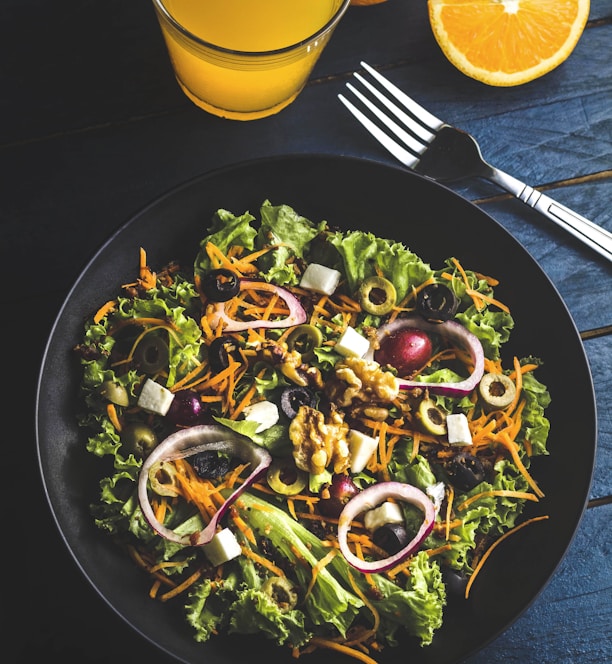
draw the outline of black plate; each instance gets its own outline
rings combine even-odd
[[[498,547],[472,587],[470,599],[450,601],[443,626],[430,647],[423,648],[410,641],[384,651],[378,661],[451,664],[476,651],[500,634],[530,605],[549,580],[564,555],[584,511],[590,485],[596,444],[596,419],[592,381],[580,337],[558,292],[530,255],[493,218],[449,190],[411,172],[369,161],[327,156],[294,156],[249,162],[204,175],[163,196],[124,225],[93,257],[68,295],[51,333],[40,373],[37,406],[38,453],[45,490],[60,531],[74,559],[97,592],[135,631],[181,662],[215,664],[243,661],[248,647],[274,663],[294,662],[289,652],[259,637],[221,638],[197,645],[178,607],[148,599],[149,582],[93,523],[87,508],[96,495],[101,461],[84,451],[84,438],[75,425],[75,405],[80,372],[70,350],[80,339],[83,321],[96,307],[116,294],[118,285],[133,280],[139,246],[146,248],[149,264],[156,268],[176,258],[189,267],[215,210],[223,207],[237,214],[248,210],[257,216],[261,202],[286,203],[313,221],[325,220],[342,228],[367,230],[402,241],[436,269],[446,257],[457,256],[465,266],[501,280],[495,294],[510,307],[517,325],[505,353],[540,356],[546,363],[537,375],[549,388],[553,400],[547,414],[551,421],[550,456],[536,459],[531,469],[547,496],[526,515],[548,514],[550,519],[525,528]],[[338,662],[340,655],[320,650],[316,655],[317,663]],[[571,370],[571,389],[567,388],[569,366]],[[581,454],[574,454],[578,440]]]

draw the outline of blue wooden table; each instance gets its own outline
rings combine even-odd
[[[211,117],[189,103],[175,84],[150,0],[62,0],[5,0],[0,5],[2,30],[0,80],[0,200],[3,289],[2,319],[4,436],[3,444],[4,582],[16,588],[3,603],[5,611],[17,618],[5,662],[33,662],[54,657],[65,663],[168,664],[169,658],[134,633],[98,598],[68,555],[45,501],[35,461],[34,393],[45,342],[58,310],[85,262],[116,229],[147,204],[175,186],[211,169],[256,157],[293,153],[329,153],[366,157],[393,164],[393,158],[357,125],[335,98],[361,59],[381,68],[433,112],[476,135],[487,159],[612,231],[612,0],[592,0],[590,20],[571,58],[547,76],[518,88],[490,88],[463,76],[443,57],[429,29],[425,0],[390,0],[377,6],[350,8],[299,99],[280,114],[258,122],[238,123]],[[612,661],[612,576],[610,524],[612,516],[612,266],[535,212],[486,183],[468,180],[452,188],[476,203],[507,228],[542,266],[564,300],[580,332],[591,367],[598,408],[598,445],[589,501],[575,538],[552,580],[527,611],[506,632],[468,660],[468,664],[504,662],[569,664]],[[567,367],[567,389],[572,391],[572,366]]]

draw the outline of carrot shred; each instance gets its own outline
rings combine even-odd
[[[349,572],[348,577],[351,585],[354,591],[364,603],[365,606],[369,609],[373,616],[373,625],[371,629],[365,630],[359,638],[344,642],[344,646],[350,646],[356,643],[360,643],[376,635],[380,624],[380,615],[376,608],[359,587],[355,581],[353,575]],[[369,577],[372,575],[367,575],[365,576]]]
[[[475,579],[486,561],[493,551],[499,544],[510,536],[526,526],[533,523],[548,519],[547,515],[534,517],[522,523],[507,531],[490,546],[481,558],[475,568],[466,586],[465,593],[465,598],[468,599],[469,593]]]
[[[191,575],[180,584],[171,590],[165,593],[160,596],[160,600],[164,602],[174,597],[183,592],[197,581],[201,577],[202,573],[202,569],[198,569]]]
[[[110,313],[116,311],[117,301],[115,300],[110,300],[100,307],[94,315],[93,320],[96,325],[103,319]]]
[[[257,563],[268,569],[270,571],[277,576],[282,577],[286,576],[283,570],[275,565],[265,557],[258,554],[247,547],[243,545],[242,550],[243,554],[248,557],[256,563]]]
[[[310,644],[316,647],[321,647],[337,651],[352,657],[366,664],[377,664],[376,660],[361,651],[342,644],[332,640],[321,637],[312,637],[309,643]]]
[[[108,416],[113,426],[117,432],[121,432],[122,426],[118,416],[116,408],[114,403],[109,402],[106,408]]]
[[[534,494],[522,491],[517,491],[501,489],[502,490],[490,490],[481,492],[468,498],[461,503],[457,505],[456,510],[463,511],[471,504],[481,498],[488,497],[508,497],[534,501],[538,502],[538,497]]]
[[[305,594],[304,599],[309,596],[316,582],[317,577],[320,571],[326,567],[337,554],[339,552],[335,549],[332,549],[312,567],[312,576]]]
[[[519,471],[523,476],[539,498],[542,498],[544,495],[543,491],[539,488],[535,481],[528,472],[519,456],[517,451],[518,445],[513,441],[509,437],[505,432],[502,432],[496,439],[509,451],[512,458]]]

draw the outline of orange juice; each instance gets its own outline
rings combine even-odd
[[[187,96],[201,108],[220,116],[235,119],[254,119],[276,113],[293,101],[305,84],[315,63],[349,4],[349,0],[154,0],[161,27],[178,82]]]

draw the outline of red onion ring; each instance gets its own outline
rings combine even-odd
[[[433,503],[426,494],[416,487],[404,483],[391,481],[374,484],[364,489],[348,501],[340,515],[337,530],[337,534],[340,550],[349,564],[362,573],[376,573],[388,570],[401,562],[415,551],[430,533],[433,529],[435,517],[435,508]],[[423,512],[424,520],[415,537],[403,548],[395,554],[384,559],[372,561],[364,561],[353,554],[348,545],[348,534],[352,520],[362,512],[372,509],[388,498],[392,498],[413,504]]]
[[[141,468],[138,480],[138,499],[146,520],[155,531],[166,539],[180,544],[198,546],[208,543],[215,535],[219,521],[239,496],[268,468],[272,459],[267,450],[254,444],[250,439],[220,425],[199,425],[177,431],[158,444],[144,462]],[[251,464],[253,469],[247,478],[226,500],[203,530],[188,535],[178,535],[158,521],[149,500],[147,487],[149,471],[158,462],[188,457],[204,451],[214,451],[225,452]]]
[[[419,316],[413,316],[404,318],[399,318],[377,329],[377,339],[380,344],[384,336],[392,334],[398,330],[406,327],[419,329],[432,334],[438,334],[450,340],[468,351],[474,364],[474,368],[470,376],[464,381],[449,383],[429,383],[398,378],[398,383],[401,389],[421,388],[426,387],[430,393],[453,397],[464,396],[472,392],[478,384],[484,372],[484,352],[479,339],[460,324],[454,321],[450,320],[439,323],[431,323]],[[364,359],[374,359],[375,352],[371,347]]]
[[[307,315],[300,302],[293,294],[284,288],[264,281],[240,279],[240,290],[262,290],[274,293],[280,297],[287,305],[289,309],[289,315],[283,319],[265,320],[252,320],[248,321],[231,319],[225,312],[225,302],[215,302],[206,313],[211,329],[216,329],[219,325],[223,325],[223,329],[228,332],[235,332],[255,328],[285,328],[304,323],[307,319]]]

